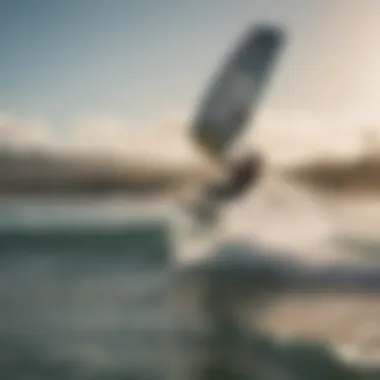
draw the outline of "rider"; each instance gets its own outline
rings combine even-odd
[[[222,202],[233,200],[241,195],[249,188],[256,184],[260,178],[262,173],[263,163],[262,157],[257,153],[251,153],[246,156],[234,162],[228,169],[230,175],[227,181],[223,183],[212,185],[206,189],[206,198],[213,201]]]

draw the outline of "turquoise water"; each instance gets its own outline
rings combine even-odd
[[[146,217],[125,205],[65,203],[36,204],[25,202],[0,205],[0,379],[7,379],[130,379],[189,379],[189,365],[198,350],[208,359],[208,364],[195,370],[193,379],[309,379],[314,380],[345,379],[379,379],[379,373],[362,373],[338,362],[326,347],[296,342],[282,346],[273,338],[260,333],[235,331],[233,327],[191,349],[183,351],[184,344],[173,338],[173,331],[178,322],[170,297],[177,268],[173,259],[177,248],[174,243],[169,219],[164,216]],[[233,364],[243,359],[249,363],[248,375],[236,371]],[[170,377],[175,368],[181,375]]]
[[[37,379],[126,379],[152,378],[166,379],[168,375],[171,332],[173,322],[168,291],[173,271],[172,255],[173,249],[167,224],[164,220],[133,222],[131,215],[126,214],[111,222],[102,211],[97,213],[96,207],[72,208],[71,219],[66,207],[48,207],[33,207],[32,211],[23,207],[8,207],[8,213],[1,213],[0,244],[0,301],[1,305],[0,322],[0,379],[32,378]]]

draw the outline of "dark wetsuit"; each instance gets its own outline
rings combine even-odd
[[[235,198],[243,194],[246,190],[257,182],[261,173],[261,161],[256,157],[253,159],[251,158],[237,164],[232,168],[230,177],[227,183],[220,184],[211,186],[206,190],[207,198],[216,201],[227,201]]]

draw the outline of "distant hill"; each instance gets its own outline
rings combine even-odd
[[[355,159],[343,161],[331,160],[321,160],[306,164],[296,166],[289,169],[284,173],[286,179],[303,186],[306,186],[312,189],[320,191],[326,191],[344,195],[357,196],[380,196],[380,154],[372,152],[363,154],[363,155]]]
[[[82,195],[90,195],[105,194],[115,192],[129,194],[149,194],[173,190],[181,186],[188,181],[203,181],[207,176],[207,170],[197,167],[177,167],[174,162],[172,166],[162,164],[148,158],[144,161],[121,160],[118,158],[107,156],[73,155],[61,156],[55,156],[44,153],[32,152],[21,154],[11,154],[4,152],[0,154],[0,195]]]
[[[105,195],[114,193],[129,195],[155,195],[179,190],[188,184],[200,184],[210,179],[213,174],[210,167],[200,164],[186,165],[177,163],[165,164],[149,158],[136,160],[128,159],[122,160],[118,157],[94,155],[55,155],[39,152],[15,153],[0,152],[0,196],[90,196]],[[279,174],[295,185],[305,187],[311,190],[350,196],[380,196],[380,154],[371,152],[350,160],[322,159],[307,163],[292,166],[282,170]]]

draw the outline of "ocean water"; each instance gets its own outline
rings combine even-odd
[[[220,223],[213,232],[195,236],[190,233],[189,215],[184,215],[169,199],[137,202],[123,199],[111,199],[95,201],[71,200],[2,200],[0,204],[0,379],[7,379],[212,379],[216,378],[299,379],[338,379],[376,378],[369,374],[364,377],[356,372],[344,369],[319,346],[282,346],[272,337],[256,335],[248,345],[254,348],[247,360],[253,377],[247,377],[225,368],[228,359],[215,359],[212,365],[198,372],[188,363],[193,360],[194,350],[187,350],[175,330],[182,323],[173,303],[174,280],[179,270],[195,260],[204,259],[214,246],[232,241],[256,244],[288,254],[304,263],[363,260],[365,248],[350,243],[349,238],[356,237],[368,242],[376,235],[376,221],[380,222],[380,206],[374,202],[345,202],[302,192],[274,179],[268,179],[259,190],[221,211]],[[237,344],[235,340],[218,340],[207,343],[205,357],[213,357],[218,347]],[[371,260],[376,260],[376,250],[371,244]]]
[[[173,271],[173,245],[164,220],[142,219],[140,215],[130,216],[129,208],[117,213],[112,205],[88,205],[77,202],[35,202],[25,200],[13,203],[8,201],[1,205],[0,254],[0,300],[1,304],[0,323],[0,378],[5,379],[20,379],[24,378],[45,379],[152,378],[167,379],[169,366],[171,330],[173,323],[168,290]]]

